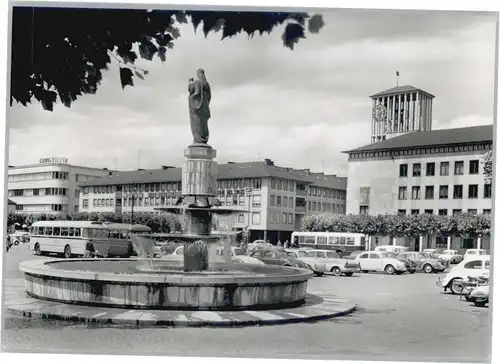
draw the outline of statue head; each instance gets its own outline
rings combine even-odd
[[[197,70],[197,75],[198,79],[204,83],[208,82],[207,81],[205,74],[205,71],[201,68]]]

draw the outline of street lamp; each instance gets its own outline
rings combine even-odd
[[[132,201],[131,212],[131,223],[133,226],[134,222],[134,212],[135,200],[137,197],[137,192],[138,188],[137,184],[135,184],[131,186],[131,197]]]

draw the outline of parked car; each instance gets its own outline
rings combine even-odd
[[[354,261],[360,265],[361,269],[364,273],[371,271],[382,271],[388,274],[400,274],[404,273],[407,269],[404,263],[394,258],[390,258],[385,252],[379,252],[372,251],[368,252],[364,252],[356,257]]]
[[[280,249],[270,248],[272,249],[259,249],[249,254],[251,258],[252,257],[260,260],[266,264],[278,265],[294,267],[305,269],[313,271],[315,275],[320,276],[324,274],[319,266],[314,268],[310,265],[290,255],[284,250]]]
[[[488,284],[486,285],[479,286],[475,288],[474,288],[470,294],[469,295],[469,301],[473,302],[475,306],[479,307],[483,307],[487,304],[489,303],[489,297],[490,285]]]
[[[394,258],[403,262],[403,264],[404,262],[407,269],[407,270],[410,274],[414,274],[416,271],[417,266],[416,263],[408,259],[401,257],[399,257],[399,254],[395,253],[386,253],[389,258]]]
[[[445,250],[438,256],[442,259],[446,260],[451,264],[457,264],[461,262],[464,259],[462,255],[459,254],[457,250]]]
[[[230,249],[230,254],[231,258],[236,258],[245,264],[261,265],[265,264],[260,260],[256,258],[249,256],[246,255],[246,253],[245,249],[239,247],[231,246]],[[223,257],[224,253],[224,247],[223,246],[219,247],[218,246],[216,253],[218,257]]]
[[[398,254],[397,259],[406,259],[411,261],[416,264],[416,270],[420,271],[424,271],[425,273],[429,273],[442,272],[445,270],[445,266],[438,260],[431,257],[428,253],[414,252],[406,252]]]
[[[442,278],[438,276],[437,284],[444,289],[445,293],[449,289],[454,294],[460,294],[463,286],[463,281],[470,277],[474,277],[476,278],[482,275],[489,274],[490,264],[490,255],[482,255],[472,259],[464,260],[453,268]]]
[[[382,245],[375,247],[374,252],[387,252],[398,253],[407,252],[408,250],[408,248],[406,247],[394,245]]]
[[[480,256],[484,256],[488,255],[488,252],[486,250],[482,249],[469,249],[464,253],[463,260],[478,258],[476,257]]]
[[[440,257],[439,254],[435,253],[425,253],[424,251],[424,254],[428,255],[429,258],[436,260],[444,266],[445,268],[449,266],[450,264],[449,260],[445,259]]]
[[[424,253],[433,254],[439,255],[443,249],[437,248],[434,248],[430,249],[424,249],[423,251]]]
[[[336,276],[339,276],[343,274],[347,276],[352,276],[356,272],[360,271],[359,265],[351,260],[347,260],[340,257],[337,252],[329,250],[320,250],[312,249],[307,251],[289,250],[288,253],[310,265],[319,269],[324,273],[329,272]]]
[[[262,240],[256,240],[247,245],[247,252],[251,252],[258,249],[267,249],[275,247],[271,244]]]
[[[25,231],[19,230],[11,234],[10,235],[12,244],[16,246],[20,244],[21,243],[25,244],[30,242],[30,233]]]

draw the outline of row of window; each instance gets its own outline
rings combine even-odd
[[[68,172],[58,171],[51,172],[41,172],[33,173],[17,174],[13,174],[8,176],[8,182],[34,181],[43,180],[57,179],[62,180],[68,180],[68,176],[69,176]]]
[[[293,215],[292,213],[288,213],[276,211],[270,211],[269,214],[269,223],[272,224],[293,224]]]
[[[336,204],[324,203],[313,201],[307,201],[308,207],[307,206],[308,211],[325,212],[338,213],[340,214],[345,213],[345,205],[340,204]]]
[[[288,191],[293,192],[295,191],[295,181],[289,180],[271,178],[271,189],[278,190]]]
[[[8,191],[9,197],[27,197],[44,195],[67,196],[67,189],[65,188],[45,188],[41,189],[20,189],[10,190]]]
[[[476,175],[480,173],[480,160],[470,160],[468,164],[468,174],[472,175]],[[436,162],[429,162],[425,164],[425,176],[435,176],[436,172]],[[440,167],[439,176],[448,176],[450,173],[450,162],[446,161],[440,163]],[[464,161],[454,161],[454,175],[464,175]],[[422,174],[422,163],[412,163],[412,177],[420,177]],[[403,177],[408,177],[408,164],[404,163],[399,165],[399,176],[405,178]]]
[[[236,189],[251,188],[255,189],[260,190],[262,186],[262,179],[258,178],[243,178],[241,179],[219,179],[217,182],[217,188],[222,190],[227,189]]]
[[[482,143],[480,144],[474,144],[462,145],[421,148],[411,148],[400,150],[392,150],[368,152],[354,152],[349,154],[349,159],[361,159],[377,157],[397,157],[411,155],[433,155],[441,153],[457,153],[476,151],[480,152],[490,150],[492,149],[492,143]]]
[[[293,208],[294,206],[293,197],[279,196],[270,195],[270,206],[282,207],[287,208]]]
[[[449,215],[448,214],[448,209],[438,209],[438,215],[445,216]],[[452,216],[456,216],[465,212],[461,209],[453,209],[452,212]],[[419,215],[421,210],[417,209],[411,209],[410,211],[411,215]],[[478,213],[478,209],[468,209],[467,212],[469,214],[476,214]],[[403,209],[399,209],[397,213],[401,215],[405,215],[407,214],[407,210]],[[434,214],[434,210],[432,209],[425,209],[424,212],[426,214]],[[491,214],[491,209],[483,209],[482,212],[484,214]]]
[[[333,189],[320,187],[310,186],[309,189],[309,195],[312,196],[324,197],[338,199],[345,200],[346,196],[346,192],[344,191]]]
[[[475,184],[468,184],[467,195],[469,199],[475,199],[479,198],[479,185]],[[464,185],[453,185],[453,199],[464,199]],[[449,199],[449,185],[440,185],[438,199]],[[417,200],[421,199],[421,186],[411,186],[411,200]],[[425,186],[425,192],[424,199],[435,199],[435,186]],[[408,199],[408,186],[400,186],[398,196],[399,200],[404,200]],[[491,184],[484,184],[482,198],[491,198]]]

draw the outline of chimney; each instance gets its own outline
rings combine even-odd
[[[265,160],[264,158],[264,163],[269,166],[274,166],[274,163],[271,159],[267,158]]]

